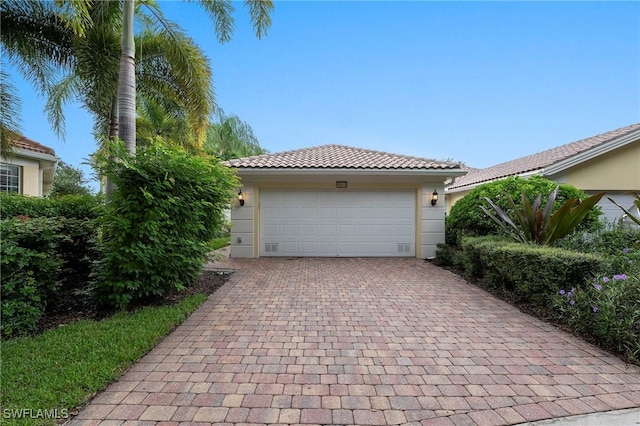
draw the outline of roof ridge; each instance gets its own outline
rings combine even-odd
[[[228,160],[225,164],[234,167],[265,168],[337,168],[360,169],[447,169],[460,168],[458,163],[392,153],[383,151],[337,144],[326,144],[322,145],[256,156],[246,157],[238,159]]]

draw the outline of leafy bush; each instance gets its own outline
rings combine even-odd
[[[0,285],[2,298],[0,306],[0,330],[3,338],[24,334],[34,331],[47,306],[47,302],[56,289],[58,274],[63,262],[57,250],[60,231],[62,227],[56,218],[39,218],[31,219],[24,216],[0,221],[0,231],[2,235],[1,254],[2,271]]]
[[[524,194],[522,194],[520,204],[516,205],[511,196],[507,196],[508,202],[514,213],[516,220],[512,219],[505,211],[488,198],[485,199],[493,211],[481,205],[480,208],[502,229],[504,233],[517,241],[525,243],[530,242],[545,245],[549,245],[573,231],[581,223],[602,197],[605,193],[600,193],[589,197],[581,201],[574,198],[568,199],[554,211],[553,210],[559,187],[550,194],[543,209],[542,204],[542,194],[539,194],[532,204]]]
[[[622,354],[630,361],[640,364],[640,272],[633,275],[622,274],[606,275],[599,275],[587,286],[583,288],[561,288],[554,297],[553,301],[556,317],[571,326],[574,331],[580,334],[595,338],[603,347]]]
[[[602,269],[602,261],[598,256],[549,247],[522,244],[488,238],[467,238],[462,239],[462,246],[464,258],[465,276],[471,279],[480,279],[491,288],[508,295],[516,301],[526,301],[542,307],[546,306],[549,300],[557,291],[558,283],[564,283],[579,287]]]
[[[446,242],[450,244],[456,244],[461,236],[483,236],[501,233],[500,227],[485,214],[480,207],[485,201],[485,197],[492,200],[510,216],[514,211],[509,205],[507,195],[518,200],[523,192],[527,198],[532,199],[541,194],[551,193],[558,184],[538,176],[533,176],[529,178],[511,177],[484,184],[474,189],[452,206],[451,211],[446,220]],[[554,211],[569,198],[585,199],[587,195],[582,191],[570,185],[561,184],[554,205]],[[600,207],[595,207],[586,217],[582,224],[576,229],[581,230],[599,229],[600,225],[599,217],[602,213]]]
[[[221,165],[215,157],[190,155],[178,147],[171,147],[158,142],[139,150],[135,158],[125,151],[122,142],[110,144],[111,153],[118,161],[107,161],[108,157],[96,159],[101,172],[115,184],[116,189],[107,202],[105,213],[101,220],[103,233],[101,245],[103,256],[99,269],[95,295],[102,304],[122,308],[135,301],[161,296],[188,286],[197,278],[206,259],[210,241],[225,221],[224,211],[230,200],[232,189],[237,186],[237,179],[231,169]]]
[[[7,337],[33,332],[41,317],[61,300],[71,297],[89,286],[94,263],[98,257],[95,241],[97,236],[96,217],[100,214],[102,203],[98,196],[67,196],[54,199],[39,198],[10,194],[0,194],[0,211],[2,215],[2,306],[2,336]]]

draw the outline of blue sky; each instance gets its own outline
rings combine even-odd
[[[269,35],[261,40],[255,38],[242,4],[237,2],[236,29],[232,41],[222,45],[215,40],[211,23],[198,5],[170,1],[160,3],[167,17],[180,23],[208,55],[212,65],[218,105],[250,124],[263,147],[273,152],[334,143],[422,157],[463,161],[472,167],[486,167],[640,121],[640,2],[363,2],[277,2]],[[53,148],[63,161],[78,166],[95,150],[90,116],[74,106],[67,110],[67,138],[61,142],[51,130],[42,111],[44,102],[16,76],[22,103],[22,122],[25,135]]]

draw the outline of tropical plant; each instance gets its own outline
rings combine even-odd
[[[511,196],[507,194],[507,199],[515,216],[515,221],[500,207],[487,197],[484,198],[493,210],[492,212],[484,206],[479,206],[482,210],[512,238],[518,241],[526,243],[530,242],[538,244],[550,245],[576,228],[599,201],[605,193],[598,193],[583,200],[577,199],[568,199],[555,211],[554,204],[558,194],[559,185],[549,196],[543,209],[542,204],[542,197],[540,193],[532,204],[525,194],[521,194],[521,202],[517,206]]]
[[[607,197],[610,201],[618,207],[626,214],[626,218],[627,218],[634,222],[635,224],[640,225],[640,217],[636,216],[616,202],[616,201],[609,197]],[[635,199],[634,203],[639,213],[640,211],[640,193],[632,193]]]
[[[210,124],[207,130],[204,146],[205,151],[223,160],[263,154],[268,152],[261,147],[258,140],[249,124],[243,121],[236,115],[227,116],[221,109],[218,109],[216,120]]]

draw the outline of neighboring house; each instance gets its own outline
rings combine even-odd
[[[237,199],[232,207],[231,257],[293,256],[360,257],[408,257],[427,258],[434,257],[437,244],[444,242],[444,222],[445,212],[443,199],[431,201],[436,191],[442,194],[445,180],[464,174],[457,164],[338,145],[326,145],[317,147],[231,160],[224,163],[236,169],[241,180],[242,205]]]
[[[0,191],[40,197],[47,195],[50,190],[58,160],[53,149],[38,143],[23,136],[15,143],[13,155],[7,158],[4,157],[0,158]]]
[[[467,175],[457,178],[447,185],[445,192],[448,209],[470,191],[481,184],[511,176],[527,177],[533,175],[539,175],[556,182],[570,184],[591,194],[606,190],[607,196],[614,199],[621,205],[631,209],[633,205],[633,195],[624,192],[631,191],[640,192],[640,124],[635,124],[591,137],[483,169],[472,169]],[[618,221],[623,216],[623,212],[605,197],[600,202],[605,218],[610,221]]]

